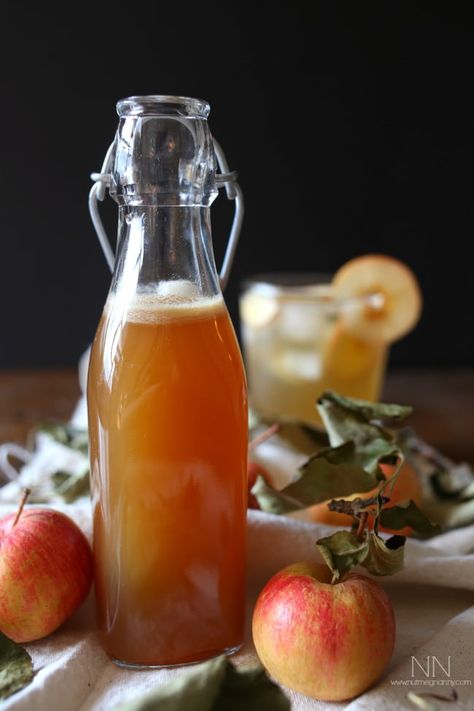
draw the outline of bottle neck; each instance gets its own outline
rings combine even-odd
[[[212,247],[209,206],[134,206],[124,205],[119,208],[119,220],[117,254],[111,290],[124,296],[140,293],[158,293],[164,296],[192,299],[215,296],[221,292]]]

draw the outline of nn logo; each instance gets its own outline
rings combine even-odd
[[[415,669],[417,666],[425,676],[427,678],[435,678],[440,675],[441,670],[447,678],[451,677],[451,673],[450,669],[451,665],[451,656],[447,656],[447,663],[445,667],[435,655],[428,655],[424,663],[420,662],[413,654],[411,657],[411,674],[412,678],[415,677]]]

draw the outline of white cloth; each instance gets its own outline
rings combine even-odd
[[[474,526],[444,534],[427,542],[407,541],[406,569],[391,578],[379,580],[393,601],[397,623],[397,639],[393,656],[386,673],[372,689],[351,702],[326,704],[287,690],[294,711],[329,709],[392,711],[415,708],[406,697],[408,692],[432,691],[446,695],[451,691],[447,686],[412,686],[412,654],[426,670],[427,660],[435,658],[446,669],[450,657],[450,677],[460,697],[455,709],[474,709]],[[37,674],[30,685],[5,701],[1,711],[50,711],[53,707],[65,711],[111,711],[117,704],[144,694],[176,674],[187,674],[192,667],[165,670],[133,671],[120,669],[107,659],[96,638],[92,594],[85,604],[63,627],[50,637],[26,646],[32,657]],[[238,665],[256,659],[250,633],[251,612],[258,592],[269,577],[286,564],[315,557],[315,540],[331,531],[329,527],[252,511],[248,515],[248,626],[245,646],[233,659]],[[87,534],[91,535],[89,502],[84,501],[60,508],[72,516]],[[434,681],[432,674],[428,680],[415,662],[415,679]],[[437,679],[447,679],[446,675],[436,663]],[[0,509],[0,516],[12,509],[4,505]]]
[[[435,682],[451,680],[460,697],[454,709],[474,709],[474,525],[444,534],[425,542],[407,540],[405,569],[392,577],[379,579],[392,601],[396,614],[397,635],[394,653],[385,674],[373,688],[354,700],[342,703],[324,703],[285,689],[294,711],[314,711],[322,709],[360,711],[395,711],[415,708],[407,698],[407,692],[433,692],[448,696],[450,686],[427,685]],[[36,676],[31,684],[5,701],[1,711],[111,711],[118,704],[143,695],[177,674],[187,674],[193,667],[145,671],[124,670],[110,662],[98,643],[94,619],[92,592],[83,607],[54,634],[27,647],[33,659]],[[315,540],[336,530],[331,527],[306,522],[304,513],[286,518],[249,510],[248,533],[247,632],[244,647],[232,658],[236,664],[246,664],[257,660],[250,633],[251,615],[257,595],[267,580],[282,567],[294,562],[316,558]],[[24,468],[27,481],[19,481],[0,489],[0,517],[15,509],[10,502],[16,500],[19,486],[47,481],[54,469],[80,470],[83,463],[80,455],[70,457],[72,451],[42,439],[38,443],[38,453]],[[271,473],[275,486],[284,486],[289,476],[306,457],[274,439],[258,447],[258,458]],[[70,515],[91,539],[90,501],[83,499],[71,505],[54,503],[54,507]],[[78,404],[71,421],[76,427],[85,427],[87,423],[84,397]],[[81,384],[85,385],[86,353],[80,370]],[[429,678],[419,667],[427,668],[430,663]],[[449,669],[449,679],[439,666]],[[413,685],[418,679],[425,685]]]

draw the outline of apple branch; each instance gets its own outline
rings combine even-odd
[[[364,531],[366,527],[368,520],[368,513],[369,512],[365,511],[360,514],[359,519],[357,530],[356,529],[355,535],[357,539],[362,540]]]
[[[280,427],[279,423],[275,423],[269,427],[265,430],[254,437],[251,441],[248,446],[248,451],[251,452],[257,447],[278,432]]]

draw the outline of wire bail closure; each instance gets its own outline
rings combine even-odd
[[[224,290],[227,284],[234,259],[243,221],[244,209],[244,202],[242,190],[237,182],[237,172],[229,170],[228,164],[224,153],[219,143],[213,138],[214,151],[220,171],[216,176],[216,184],[218,189],[225,188],[227,199],[235,201],[234,216],[224,257],[219,276],[221,289]],[[115,256],[103,224],[100,214],[98,202],[104,200],[111,183],[111,166],[114,141],[108,148],[100,173],[92,172],[90,177],[94,182],[89,194],[88,204],[90,216],[98,239],[110,270],[113,272],[115,260]]]

